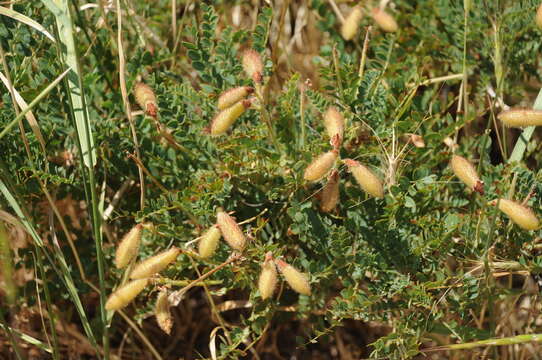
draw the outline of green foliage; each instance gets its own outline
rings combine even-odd
[[[139,208],[139,186],[130,186],[114,201],[123,184],[139,183],[138,168],[132,157],[134,145],[120,94],[114,30],[95,27],[100,13],[78,12],[74,20],[84,33],[76,33],[82,78],[98,159],[94,172],[100,207],[114,207],[104,228],[105,283],[108,293],[121,283],[125,274],[113,266],[116,244],[135,223],[152,222],[155,230],[144,232],[139,260],[174,245],[186,251],[160,276],[171,292],[183,288],[174,281],[193,280],[230,260],[233,251],[222,241],[215,256],[204,261],[193,254],[194,240],[214,223],[218,207],[231,211],[251,240],[241,259],[214,272],[207,280],[218,281],[202,290],[199,286],[184,294],[186,299],[201,299],[219,326],[215,339],[219,358],[239,358],[278,324],[301,324],[296,345],[308,351],[319,342],[330,342],[335,329],[353,320],[391,328],[362,350],[365,357],[400,359],[418,356],[425,348],[455,342],[466,342],[498,336],[499,309],[519,295],[529,296],[517,283],[509,286],[494,273],[523,271],[528,276],[542,272],[537,241],[542,232],[522,230],[487,202],[509,195],[542,215],[542,173],[539,141],[530,142],[522,163],[505,163],[516,134],[493,124],[491,114],[500,110],[488,98],[488,86],[508,104],[529,106],[540,85],[540,31],[532,23],[537,1],[473,1],[466,23],[462,0],[391,1],[390,11],[402,28],[394,35],[372,28],[363,77],[359,78],[363,37],[372,17],[364,16],[357,39],[346,43],[340,36],[338,20],[327,1],[313,0],[309,9],[312,30],[326,35],[311,58],[310,69],[298,68],[287,47],[291,38],[274,43],[281,10],[263,6],[251,28],[230,24],[230,5],[222,1],[198,3],[183,10],[178,39],[167,29],[169,0],[152,5],[135,1],[133,10],[149,23],[144,25],[168,46],[156,49],[136,16],[126,17],[126,79],[129,90],[141,78],[156,91],[159,118],[134,115],[147,186],[145,207]],[[89,213],[89,177],[80,170],[76,128],[69,119],[72,112],[65,88],[57,88],[33,109],[46,140],[46,155],[24,122],[31,158],[27,155],[17,126],[0,139],[0,152],[5,166],[0,181],[11,185],[0,202],[2,210],[31,219],[43,241],[48,263],[39,269],[51,290],[51,303],[68,307],[64,321],[80,323],[67,299],[65,288],[91,303],[95,292],[79,273],[64,230],[54,221],[41,185],[45,184],[57,203],[74,206],[78,227],[67,209],[60,209],[73,237],[87,280],[98,285],[98,258]],[[310,185],[303,181],[303,170],[317,155],[331,149],[321,116],[330,105],[336,106],[346,117],[344,146],[339,149],[341,158],[355,158],[375,171],[387,186],[385,199],[373,199],[363,192],[342,163],[336,165],[340,175],[340,202],[335,212],[321,213],[318,198],[326,180]],[[64,69],[57,57],[62,48],[13,20],[1,17],[0,38],[14,87],[29,103]],[[297,295],[285,283],[271,300],[262,301],[257,286],[260,266],[268,250],[310,276],[312,296]],[[243,85],[256,87],[251,106],[224,136],[212,137],[204,131],[218,111],[215,100],[224,90]],[[472,192],[454,176],[448,164],[453,150],[443,142],[458,139],[456,153],[475,161],[485,185],[485,196]],[[263,85],[256,84],[243,73],[240,53],[250,47],[259,52],[265,65]],[[153,284],[125,311],[147,326],[157,286]],[[27,2],[13,7],[52,31],[55,19],[43,6]],[[460,106],[461,78],[422,84],[424,80],[464,73],[468,80],[468,114]],[[0,129],[17,116],[8,91],[1,96]],[[34,256],[44,249],[36,243],[22,250],[15,267],[34,268]],[[110,328],[111,347],[120,346],[127,326],[116,315]],[[217,314],[216,306],[229,301],[249,301],[251,306]],[[29,281],[21,291],[27,304],[37,304],[36,282]],[[98,312],[86,311],[98,341],[104,332]],[[404,139],[413,133],[423,136],[425,147],[415,147]],[[210,327],[197,351],[208,358]],[[12,191],[27,210],[18,212],[6,194]],[[159,350],[173,338],[155,339],[149,330],[150,342]],[[169,132],[169,141],[159,134],[156,121]],[[542,330],[534,322],[518,332]],[[148,358],[151,352],[142,346],[136,356]],[[267,117],[280,145],[274,146]],[[63,278],[62,271],[73,275],[75,285]],[[306,74],[313,70],[313,86],[309,86]],[[185,356],[173,350],[163,358]],[[305,31],[302,40],[311,41],[311,32]],[[67,265],[52,255],[59,251]],[[114,28],[116,14],[107,18]]]

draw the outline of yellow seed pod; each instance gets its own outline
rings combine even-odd
[[[117,310],[122,308],[129,304],[148,284],[148,279],[139,279],[130,282],[118,289],[110,295],[105,305],[106,310]]]
[[[338,157],[338,150],[332,150],[317,157],[306,169],[304,173],[304,179],[308,181],[317,181],[324,177],[330,170],[332,168]]]
[[[123,268],[129,264],[131,260],[135,258],[138,252],[140,244],[143,227],[143,224],[137,224],[126,234],[124,236],[118,246],[116,252],[115,260],[116,266],[119,269]]]
[[[276,260],[276,264],[284,277],[286,281],[292,289],[301,294],[306,295],[310,295],[311,293],[310,285],[305,274],[302,273],[292,266],[286,263],[282,260]]]
[[[334,170],[330,175],[327,182],[322,191],[320,202],[320,208],[322,212],[329,212],[335,209],[339,201],[339,174],[337,170]]]
[[[140,82],[135,84],[134,90],[134,94],[136,101],[140,107],[144,110],[146,114],[152,117],[156,118],[158,112],[158,108],[155,94],[152,88],[148,85]]]
[[[350,171],[362,189],[370,195],[377,198],[384,198],[384,190],[382,182],[371,170],[357,161],[350,159],[345,159],[344,162],[348,167]]]
[[[233,218],[224,211],[219,211],[217,214],[217,224],[224,238],[228,245],[234,249],[239,251],[243,251],[246,245],[246,238],[243,232],[239,226]]]
[[[344,130],[344,118],[342,114],[337,110],[337,108],[332,106],[328,108],[324,114],[324,124],[329,137],[332,139],[335,137],[338,137],[338,143],[342,142]]]
[[[251,100],[243,100],[221,111],[216,115],[212,121],[210,128],[210,135],[220,135],[225,133],[235,121],[238,118],[243,114],[245,110],[251,106]]]
[[[483,195],[484,193],[484,184],[480,179],[475,168],[468,160],[463,157],[457,155],[453,155],[450,164],[452,170],[456,176],[472,190],[476,191]]]
[[[351,40],[356,36],[363,14],[362,10],[360,6],[355,6],[345,19],[342,25],[341,30],[341,34],[344,40],[348,41]]]
[[[165,290],[160,292],[157,298],[154,311],[155,316],[157,322],[159,326],[168,336],[171,332],[173,321],[170,311],[170,308],[168,300],[168,294]]]
[[[537,230],[540,226],[539,220],[531,209],[516,202],[511,200],[504,199],[500,199],[499,204],[499,209],[504,213],[515,223],[520,227],[526,230]]]
[[[381,29],[386,32],[396,32],[398,29],[398,25],[393,16],[378,8],[374,8],[372,11],[372,16],[374,20]]]
[[[221,231],[217,226],[213,226],[203,235],[199,242],[199,253],[200,257],[204,258],[208,258],[212,256],[215,252],[218,246],[219,241],[221,237]]]
[[[154,256],[148,258],[142,261],[135,266],[130,275],[130,278],[134,279],[138,279],[147,278],[163,270],[172,262],[177,258],[180,252],[180,248],[173,247]]]
[[[268,252],[262,265],[262,269],[259,277],[258,286],[262,299],[266,299],[272,296],[276,288],[277,282],[277,272],[276,267],[273,261],[272,253]]]
[[[536,23],[539,28],[542,28],[542,4],[538,7],[535,19]]]
[[[504,111],[499,114],[498,117],[503,123],[505,125],[509,127],[517,127],[538,126],[542,125],[542,111],[540,110],[516,108]]]
[[[253,87],[245,86],[233,88],[224,92],[219,96],[218,100],[218,104],[217,106],[219,110],[223,110],[242,100],[254,91]]]
[[[247,49],[249,50],[244,51],[242,58],[242,65],[245,72],[253,81],[257,83],[261,83],[263,79],[263,63],[261,57],[259,53],[252,49]]]

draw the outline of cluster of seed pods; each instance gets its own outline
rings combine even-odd
[[[344,39],[348,41],[353,40],[358,33],[361,21],[363,17],[363,9],[361,5],[357,5],[349,13],[342,24],[341,29],[341,34]],[[397,23],[393,16],[388,13],[383,9],[379,7],[376,7],[369,10],[371,16],[375,23],[385,32],[396,32],[399,28]]]
[[[111,311],[121,309],[130,303],[148,284],[152,276],[162,271],[176,259],[180,253],[180,249],[176,247],[172,247],[155,255],[147,258],[135,265],[130,272],[129,277],[131,280],[119,288],[110,295],[105,305],[106,309]],[[121,269],[126,267],[134,261],[139,251],[143,229],[151,227],[153,225],[145,224],[137,224],[122,238],[117,248],[115,256],[115,263],[117,268]]]
[[[216,116],[212,120],[208,130],[211,135],[216,136],[224,134],[233,124],[252,104],[253,99],[247,99],[248,96],[254,92],[254,88],[249,86],[240,86],[228,90],[219,95],[217,107],[219,111]],[[242,58],[243,67],[246,74],[254,83],[257,86],[263,81],[263,63],[261,59],[260,54],[250,48],[244,52]]]
[[[208,258],[214,255],[221,237],[223,237],[227,244],[235,250],[241,252],[246,248],[247,240],[242,230],[235,220],[225,212],[221,210],[217,214],[217,223],[208,229],[200,239],[198,248],[200,257],[204,258]],[[296,291],[301,294],[310,295],[310,286],[306,276],[290,265],[281,260],[274,260],[271,252],[267,252],[262,268],[258,283],[258,287],[263,300],[271,297],[276,287],[278,277],[277,276],[276,265],[283,275],[287,283]]]
[[[490,204],[495,205],[516,224],[521,228],[527,230],[536,230],[540,228],[540,222],[532,209],[521,203],[508,199],[501,198],[501,199],[490,201]],[[499,119],[505,126],[521,128],[529,126],[538,126],[542,125],[542,111],[533,109],[513,108],[502,112],[498,116]],[[453,173],[470,189],[483,195],[484,194],[483,183],[480,179],[474,166],[466,159],[457,155],[453,155],[450,163]],[[540,6],[537,13],[536,18],[537,24],[542,24],[542,6]]]
[[[536,230],[540,228],[540,224],[538,219],[534,213],[529,207],[509,199],[502,198],[497,200],[493,200],[489,203],[496,206],[516,224],[521,228],[527,230]],[[450,162],[450,166],[454,174],[470,189],[483,195],[484,193],[484,183],[480,179],[476,170],[472,163],[463,157],[454,154]]]
[[[305,170],[304,177],[305,181],[315,182],[320,180],[327,176],[326,184],[323,187],[320,197],[320,209],[324,212],[330,212],[334,210],[339,202],[339,172],[334,168],[339,158],[339,149],[342,143],[344,135],[345,121],[344,116],[338,111],[336,107],[332,106],[327,109],[323,115],[324,125],[331,144],[333,149],[316,157],[308,166]],[[382,198],[384,195],[384,189],[382,181],[367,167],[355,160],[349,159],[345,159],[341,161],[346,165],[360,187],[369,195],[376,198]]]

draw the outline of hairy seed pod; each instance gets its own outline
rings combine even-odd
[[[374,20],[381,29],[386,32],[396,32],[398,29],[398,25],[393,16],[378,8],[372,9],[372,16]]]
[[[263,79],[263,63],[261,57],[259,53],[252,49],[249,49],[244,51],[242,58],[242,65],[245,72],[253,81],[257,83],[261,83]]]
[[[497,116],[503,123],[505,125],[509,127],[518,127],[520,128],[530,126],[538,126],[542,125],[542,110],[524,109],[518,108],[514,108],[502,112]]]
[[[168,336],[171,332],[173,321],[170,311],[170,308],[168,300],[168,294],[165,290],[160,292],[157,298],[154,311],[155,316],[157,322],[159,326]]]
[[[363,14],[362,10],[360,6],[355,6],[345,19],[342,25],[341,30],[341,34],[344,40],[348,41],[353,39],[357,33]]]
[[[216,115],[212,121],[210,128],[210,135],[220,135],[225,133],[235,121],[238,118],[243,114],[245,110],[251,106],[251,100],[242,100],[231,106],[221,111]]]
[[[218,246],[219,241],[222,235],[220,230],[217,226],[213,226],[203,235],[199,242],[199,253],[200,257],[204,258],[208,258],[212,256],[215,252]]]
[[[278,267],[285,279],[292,289],[301,294],[306,295],[310,295],[311,293],[310,285],[305,275],[292,266],[280,259],[275,261]]]
[[[224,92],[219,96],[218,100],[218,104],[217,106],[219,110],[223,110],[242,100],[254,91],[253,87],[245,86],[233,88]]]
[[[148,258],[142,261],[135,266],[130,275],[130,278],[134,279],[138,279],[147,278],[163,270],[172,262],[177,258],[180,252],[180,249],[176,247],[173,247],[154,256]]]
[[[118,246],[116,252],[115,260],[116,266],[119,269],[123,268],[129,264],[136,256],[138,252],[141,240],[141,237],[143,228],[143,224],[137,224],[126,234],[124,236]]]
[[[515,223],[520,227],[526,230],[537,230],[540,226],[539,220],[531,209],[516,202],[511,200],[503,199],[499,199],[499,209],[504,213]]]
[[[475,168],[468,160],[463,157],[457,155],[453,155],[450,164],[452,170],[457,177],[471,189],[483,195],[484,193],[484,183],[480,179]]]
[[[339,201],[339,174],[337,170],[333,170],[329,176],[327,182],[322,191],[320,202],[320,208],[322,212],[329,212],[335,209]]]
[[[238,251],[243,251],[246,245],[246,238],[243,232],[239,226],[233,218],[224,211],[219,211],[217,214],[217,224],[225,240],[229,245],[229,246]]]
[[[148,279],[139,279],[130,282],[118,289],[110,295],[105,305],[106,310],[117,310],[122,308],[129,304],[148,284]]]
[[[276,267],[273,261],[273,257],[271,252],[268,252],[262,265],[262,269],[259,277],[258,286],[262,299],[266,299],[272,296],[276,288],[277,282],[277,272]]]
[[[539,28],[542,28],[542,5],[541,3],[537,10],[537,12],[535,18],[536,23]]]
[[[324,122],[326,130],[330,138],[338,137],[339,144],[342,142],[344,130],[344,118],[342,114],[337,110],[337,108],[332,106],[328,108],[324,114]]]
[[[315,159],[312,162],[306,169],[304,173],[304,179],[308,181],[317,181],[324,177],[330,170],[332,168],[338,157],[338,151],[334,149],[319,156]]]
[[[134,90],[134,94],[136,101],[140,107],[144,110],[146,114],[152,117],[156,118],[158,112],[158,108],[155,94],[152,88],[148,85],[140,82],[135,85]]]
[[[371,170],[357,161],[350,159],[345,159],[344,162],[348,167],[350,171],[362,189],[370,195],[377,198],[384,198],[384,190],[382,182]]]

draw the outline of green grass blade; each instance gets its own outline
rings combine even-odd
[[[94,144],[93,134],[84,93],[83,80],[75,37],[76,31],[68,0],[44,0],[43,3],[54,13],[57,25],[57,34],[62,47],[60,56],[65,65],[72,69],[66,77],[67,81],[66,85],[71,112],[71,116],[74,122],[81,156],[83,161],[82,170],[85,186],[85,193],[88,205],[90,203],[93,234],[95,243],[99,282],[100,310],[103,350],[105,360],[109,359],[109,339],[107,323],[107,313],[105,309],[106,294],[105,285],[105,259],[102,251],[101,212],[94,173],[94,168],[96,164],[96,150]]]
[[[43,351],[48,352],[46,353],[51,353],[53,352],[51,348],[46,344],[39,340],[29,335],[23,333],[16,329],[14,329],[10,327],[0,323],[0,329],[1,329],[7,332],[8,331],[12,332],[15,336],[29,344],[37,347]]]
[[[44,245],[36,229],[17,199],[18,197],[15,191],[8,186],[5,181],[5,168],[2,164],[0,167],[1,174],[0,179],[0,191],[4,196],[10,205],[16,213],[28,234],[32,237],[34,243],[42,249],[52,267],[64,284],[75,306],[86,334],[90,342],[99,355],[98,347],[91,327],[80,299],[78,291],[74,283],[70,270],[60,249],[56,246],[55,256],[51,256]],[[56,264],[55,259],[60,265],[60,269]]]
[[[535,128],[533,125],[524,129],[517,141],[510,157],[507,162],[510,163],[517,161],[521,161],[524,155],[527,146],[534,132]],[[533,106],[533,109],[538,110],[542,110],[542,88],[537,97]]]
[[[87,167],[92,168],[95,164],[96,152],[94,146],[94,140],[92,134],[92,127],[90,123],[88,109],[85,102],[84,89],[82,83],[82,78],[74,35],[75,31],[72,18],[67,0],[58,0],[55,15],[58,31],[58,35],[60,39],[62,52],[62,61],[72,70],[67,74],[68,92],[68,98],[70,102],[70,106],[75,123],[78,137],[82,152],[84,162]]]

